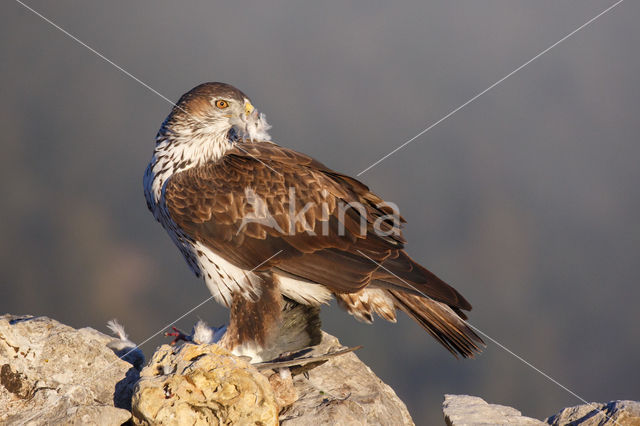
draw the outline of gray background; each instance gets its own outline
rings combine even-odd
[[[384,198],[401,205],[411,255],[458,288],[473,303],[472,323],[588,400],[640,399],[639,265],[640,229],[638,222],[640,61],[638,57],[640,3],[626,2],[361,177]],[[354,175],[613,3],[599,0],[527,1],[501,0],[268,2],[255,0],[224,3],[151,1],[119,2],[29,1],[30,5],[174,101],[190,88],[204,81],[225,81],[240,87],[269,118],[276,142],[309,154],[337,170]],[[154,134],[171,106],[13,1],[5,1],[0,18],[0,123],[2,128],[0,283],[0,312],[44,314],[74,326],[92,326],[104,331],[107,319],[121,320],[138,343],[209,296],[204,284],[193,277],[175,247],[145,208],[141,179],[154,145]],[[443,393],[469,393],[495,403],[514,405],[528,415],[542,418],[579,401],[492,343],[477,360],[456,361],[406,316],[394,325],[380,320],[368,327],[333,307],[324,310],[325,327],[348,345],[365,344],[359,356],[404,399],[418,424],[438,424]],[[227,311],[211,301],[178,324],[187,330],[198,317],[216,325],[226,321]],[[142,346],[148,355],[166,339],[159,336]]]

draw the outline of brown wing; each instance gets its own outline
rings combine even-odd
[[[391,287],[424,293],[455,308],[470,309],[468,302],[455,290],[409,258],[403,250],[404,240],[399,231],[388,235],[375,231],[375,225],[389,232],[393,226],[383,219],[394,211],[359,181],[331,170],[307,156],[271,143],[242,143],[242,149],[231,149],[221,160],[175,174],[166,185],[165,198],[172,219],[191,237],[205,244],[227,260],[244,269],[252,269],[279,251],[277,256],[260,266],[257,270],[269,270],[324,285],[336,292],[352,292],[360,290],[373,280],[386,283]]]

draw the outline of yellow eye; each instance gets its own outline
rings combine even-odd
[[[226,109],[228,106],[229,108],[229,103],[227,101],[220,99],[215,101],[215,106],[220,109]]]

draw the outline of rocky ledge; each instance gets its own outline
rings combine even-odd
[[[524,416],[517,410],[511,407],[488,403],[479,397],[464,395],[445,395],[443,406],[445,421],[448,426],[512,425],[517,426],[549,425],[556,426],[566,425],[577,426],[640,426],[640,402],[630,401],[612,401],[606,404],[592,403],[566,408],[543,421]]]
[[[161,345],[144,369],[142,354],[127,338],[122,328],[115,323],[110,326],[118,336],[114,338],[90,328],[75,329],[46,317],[0,315],[0,424],[83,424],[118,425],[129,422],[135,424],[234,424],[274,425],[363,424],[413,424],[405,405],[388,386],[351,352],[300,367],[280,368],[276,365],[252,365],[214,344]],[[303,357],[312,357],[336,351],[343,348],[335,337],[323,333],[321,343]]]
[[[56,424],[121,424],[129,420],[131,415],[129,410],[133,388],[139,377],[139,373],[130,363],[118,358],[108,346],[115,339],[90,328],[75,329],[45,317],[17,316],[5,315],[0,317],[0,424],[24,424],[33,425]]]
[[[109,336],[90,328],[75,329],[45,317],[0,315],[0,424],[48,425],[52,424],[101,425],[199,424],[306,425],[339,424],[344,425],[414,425],[405,406],[390,387],[385,384],[351,352],[323,359],[324,354],[337,352],[344,348],[335,337],[323,333],[321,342],[302,357],[314,357],[315,362],[298,365],[299,357],[284,369],[282,363],[250,364],[215,344],[161,345],[145,367],[142,352],[128,339],[121,326],[114,322],[109,324],[116,337]],[[477,397],[462,395],[446,395],[443,407],[445,423],[450,426],[481,425],[640,425],[640,402],[614,401],[604,404],[596,403],[567,408],[543,421],[523,416],[514,408],[488,403]]]

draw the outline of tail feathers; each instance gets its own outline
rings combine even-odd
[[[471,305],[459,292],[428,270],[413,260],[406,252],[399,250],[393,255],[384,260],[382,267],[375,272],[374,279],[380,281],[386,282],[388,287],[399,289],[403,289],[411,293],[425,294],[429,297],[459,310],[471,310]]]
[[[465,358],[473,358],[475,354],[480,352],[485,345],[483,341],[465,322],[458,313],[459,309],[451,307],[438,301],[397,290],[388,290],[395,302],[395,307],[403,311],[416,321],[431,335],[456,357],[460,355]]]

